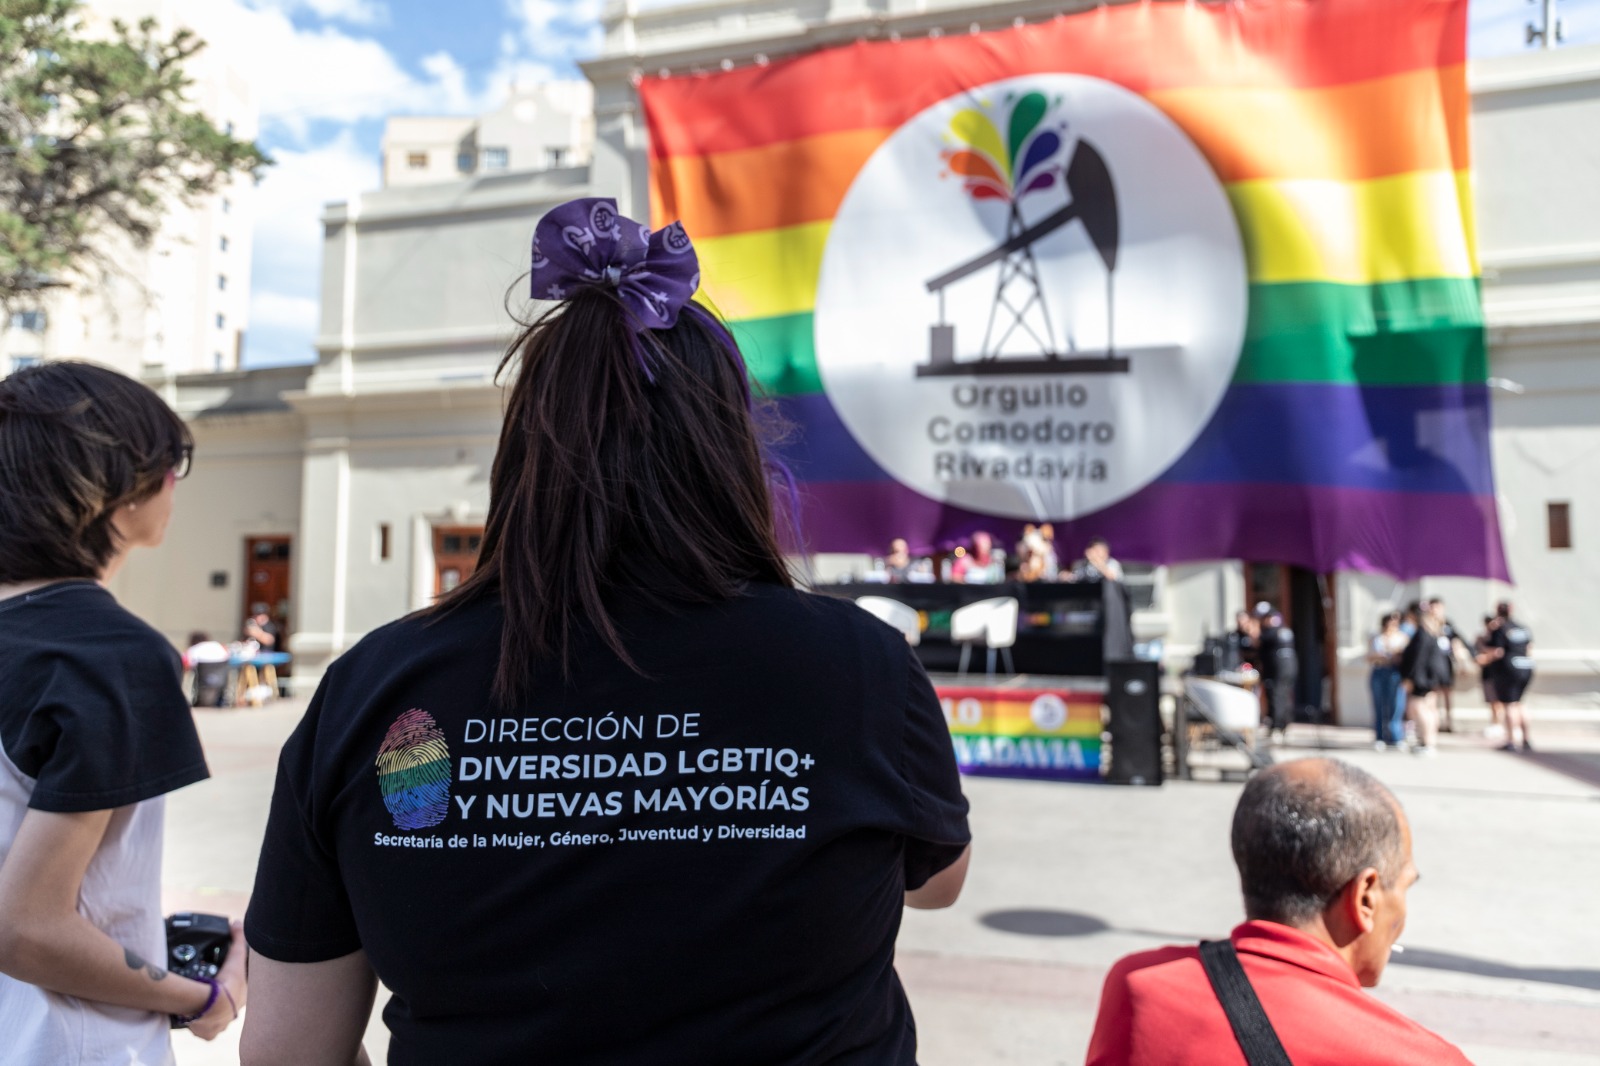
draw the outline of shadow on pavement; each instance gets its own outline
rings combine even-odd
[[[1453,971],[1504,979],[1564,985],[1593,990],[1600,990],[1600,970],[1525,967],[1446,952],[1407,946],[1403,953],[1391,957],[1391,964],[1414,968]]]
[[[1006,910],[990,912],[979,918],[983,925],[1001,932],[1040,937],[1080,937],[1110,931],[1110,927],[1099,918],[1074,912],[1055,910]]]
[[[1070,911],[1047,909],[1019,909],[988,912],[979,918],[981,924],[996,931],[1025,936],[1064,938],[1090,936],[1107,932],[1138,936],[1173,944],[1194,944],[1206,938],[1197,935],[1115,927],[1094,916]],[[1495,978],[1562,985],[1600,991],[1600,969],[1526,967],[1437,950],[1406,946],[1404,951],[1391,957],[1391,965],[1465,973]]]

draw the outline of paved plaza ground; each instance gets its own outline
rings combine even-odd
[[[1223,935],[1241,917],[1227,834],[1238,783],[1180,782],[1145,789],[972,779],[965,783],[973,807],[974,859],[964,898],[948,912],[907,912],[897,961],[918,1017],[924,1066],[1081,1063],[1104,974],[1113,960],[1132,950]],[[1322,741],[1391,785],[1411,816],[1422,880],[1412,891],[1403,953],[1376,994],[1462,1046],[1472,1060],[1486,1066],[1575,1066],[1600,1062],[1600,714],[1551,712],[1534,757],[1500,753],[1475,732],[1445,737],[1436,759],[1373,752],[1367,731],[1327,729]],[[263,710],[200,712],[199,720],[214,778],[170,797],[165,869],[166,906],[242,914],[253,877],[279,747],[304,705],[286,701]],[[179,1066],[237,1063],[237,1027],[211,1046],[177,1033]],[[1316,754],[1316,730],[1296,726],[1280,758]],[[381,1063],[387,1034],[375,1015],[366,1046]]]

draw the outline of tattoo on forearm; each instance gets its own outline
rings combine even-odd
[[[133,970],[143,969],[153,981],[160,981],[165,979],[168,975],[167,971],[153,964],[148,963],[138,954],[130,949],[124,948],[126,965]]]

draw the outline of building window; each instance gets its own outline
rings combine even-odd
[[[475,168],[475,158],[470,152],[463,152],[458,154],[456,163],[458,171],[462,173],[471,173]]]
[[[562,147],[550,147],[546,149],[546,158],[547,166],[551,168],[557,168],[565,166],[567,150]]]
[[[10,324],[11,328],[29,332],[38,333],[44,332],[47,326],[47,316],[43,310],[29,310],[14,312],[10,317]]]
[[[17,356],[12,358],[11,363],[11,369],[13,373],[38,365],[41,361],[41,357],[31,356]]]
[[[375,540],[375,548],[378,561],[387,561],[391,558],[392,548],[392,532],[390,523],[380,523],[377,528],[377,534]]]
[[[407,168],[414,170],[419,170],[426,169],[429,164],[429,157],[427,152],[409,152],[407,155]]]
[[[219,274],[217,279],[219,291],[225,291],[227,287],[227,275]]]
[[[1550,550],[1564,550],[1571,549],[1572,545],[1570,518],[1570,504],[1566,502],[1548,502],[1547,508],[1548,543]]]
[[[224,366],[224,357],[222,352],[214,352],[213,361],[214,364],[213,369],[220,372]]]
[[[482,167],[487,170],[504,170],[509,168],[509,149],[505,147],[487,147],[482,150]]]
[[[219,250],[226,253],[229,249],[229,238],[225,235],[220,237],[219,242]]]
[[[221,209],[224,214],[227,214],[231,212],[231,200],[227,198],[223,198],[221,201]]]
[[[215,317],[216,329],[221,330],[226,328],[226,316],[222,313],[218,313]]]

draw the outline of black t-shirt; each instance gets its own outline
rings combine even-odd
[[[1531,671],[1533,667],[1533,660],[1529,654],[1532,638],[1531,631],[1521,623],[1512,619],[1506,619],[1490,634],[1489,647],[1503,649],[1504,655],[1497,661],[1502,669],[1513,671]]]
[[[486,600],[435,619],[414,616],[375,632],[334,664],[284,752],[245,932],[255,950],[288,963],[328,960],[362,948],[394,996],[386,1009],[393,1063],[780,1064],[913,1064],[915,1031],[892,961],[905,893],[954,861],[968,841],[966,808],[940,703],[901,635],[849,603],[760,585],[738,600],[663,612],[634,605],[617,609],[628,650],[646,676],[631,671],[594,638],[580,640],[568,678],[544,669],[526,706],[497,715],[488,701],[501,636],[499,605]]]
[[[109,592],[91,581],[68,581],[0,601],[0,745],[15,768],[34,781],[27,806],[56,813],[113,809],[137,803],[207,778],[208,773],[190,708],[183,694],[181,657],[159,633],[119,606]]]

